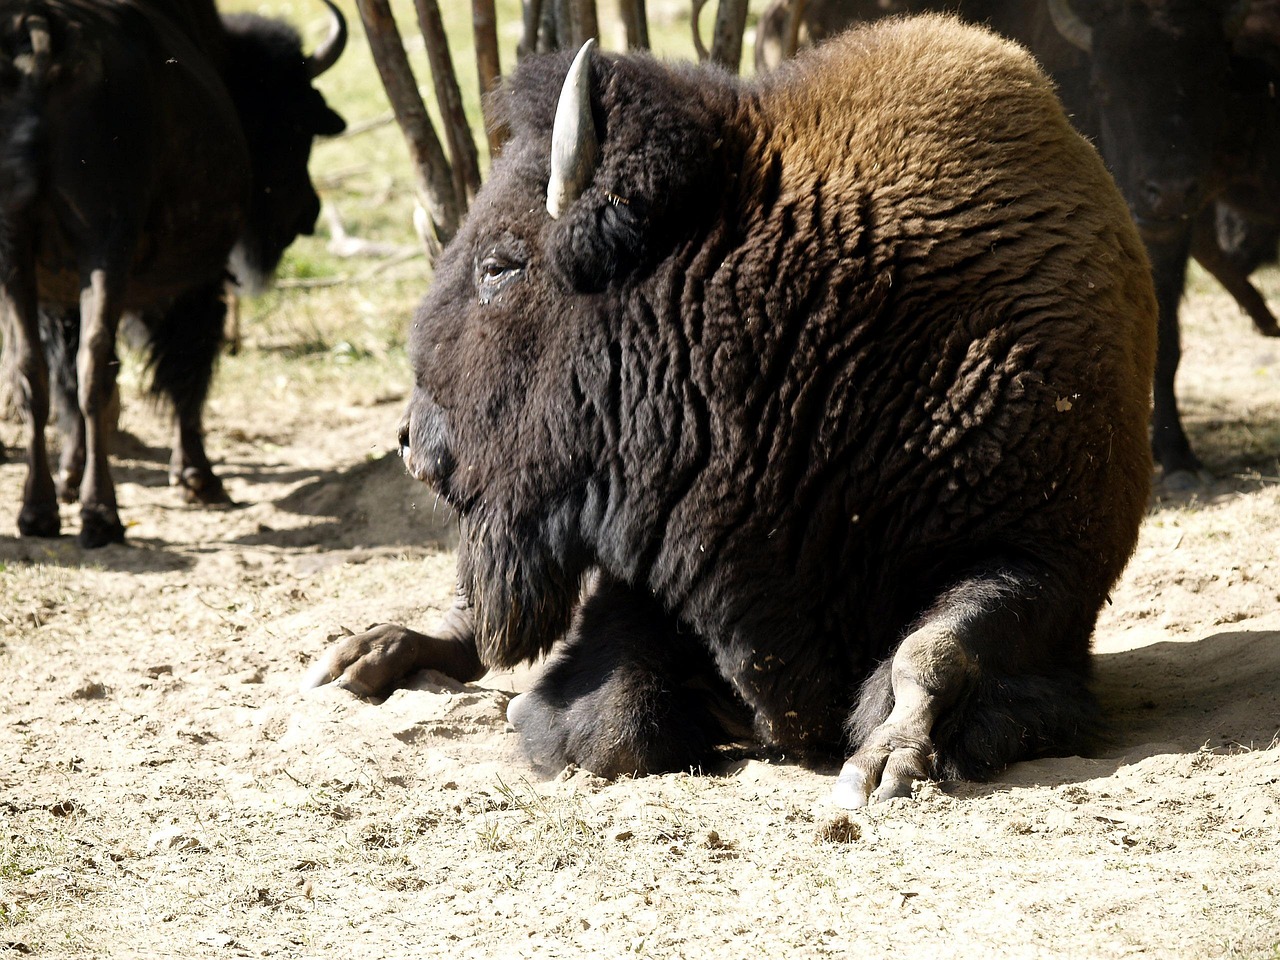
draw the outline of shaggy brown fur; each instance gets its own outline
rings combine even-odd
[[[531,60],[514,76],[504,102],[514,137],[441,265],[411,332],[417,384],[403,435],[411,471],[435,485],[462,515],[461,607],[449,634],[492,666],[530,659],[565,641],[537,687],[511,713],[535,760],[549,767],[571,761],[611,774],[697,765],[745,720],[759,741],[796,756],[854,750],[841,785],[847,803],[904,793],[915,775],[987,776],[1018,757],[1076,746],[1096,718],[1086,685],[1089,637],[1099,608],[1133,549],[1151,477],[1146,430],[1156,311],[1147,262],[1121,199],[1093,149],[1072,130],[1045,78],[1022,49],[947,18],[882,23],[844,36],[761,80],[742,84],[718,72],[669,68],[644,58],[592,58],[593,107],[603,153],[593,181],[558,221],[547,217],[548,142],[564,58]],[[369,690],[431,660],[400,627],[395,663],[358,639],[332,652],[319,671]]]

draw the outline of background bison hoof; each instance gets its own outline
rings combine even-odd
[[[66,504],[73,504],[79,501],[79,489],[81,478],[64,474],[57,478],[55,484],[57,496],[59,501]]]
[[[78,540],[80,546],[85,549],[97,549],[112,544],[124,543],[125,537],[125,529],[114,510],[107,508],[98,508],[93,510],[85,509],[82,513],[82,522]]]
[[[21,535],[27,537],[53,538],[60,534],[60,517],[56,505],[47,507],[29,507],[22,510],[18,519],[18,528]]]
[[[1170,494],[1187,494],[1201,491],[1216,480],[1213,474],[1203,468],[1195,469],[1179,469],[1167,472],[1162,476],[1160,484],[1164,492]]]
[[[181,487],[186,502],[208,505],[229,504],[231,500],[218,477],[211,472],[189,467],[176,474],[171,474],[170,481],[172,485]]]

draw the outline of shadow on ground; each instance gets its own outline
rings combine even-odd
[[[1120,768],[1152,756],[1196,753],[1202,749],[1230,752],[1264,749],[1274,744],[1280,733],[1280,631],[1225,631],[1194,642],[1164,642],[1130,650],[1101,655],[1095,658],[1095,685],[1109,729],[1091,757],[1050,758],[1015,764],[989,784],[953,784],[948,791],[959,796],[979,796],[1025,786],[1054,786],[1110,776]]]
[[[322,472],[273,504],[279,511],[326,520],[299,528],[278,530],[265,526],[232,542],[244,545],[292,548],[321,546],[336,549],[349,549],[394,546],[448,550],[457,546],[457,525],[452,510],[430,489],[408,475],[397,455],[389,454],[342,469]]]

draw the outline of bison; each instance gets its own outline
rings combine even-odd
[[[336,681],[363,695],[383,695],[408,673],[429,666],[470,682],[491,668],[552,656],[533,688],[508,709],[530,759],[542,769],[574,763],[608,776],[695,768],[741,737],[791,758],[846,757],[836,799],[851,806],[909,793],[916,778],[988,778],[1016,759],[1078,748],[1099,719],[1089,687],[1090,639],[1097,614],[1133,549],[1152,477],[1146,429],[1157,310],[1147,258],[1123,201],[1094,149],[1072,129],[1046,77],[1021,47],[948,17],[932,16],[859,28],[755,81],[633,57],[529,58],[511,78],[501,108],[514,134],[439,267],[409,334],[415,385],[399,440],[410,473],[431,485],[459,513],[458,602],[431,635],[388,623],[338,643],[320,658],[305,682]]]
[[[239,284],[260,286],[295,236],[311,232],[321,207],[306,170],[313,137],[340,133],[346,125],[310,83],[339,57],[347,38],[345,20],[329,0],[333,26],[324,45],[308,58],[295,31],[285,24],[252,15],[221,17],[209,0],[0,0],[0,304],[28,426],[28,473],[17,527],[24,536],[56,536],[61,528],[57,499],[81,502],[80,544],[91,548],[124,539],[108,462],[117,329],[125,313],[137,319],[151,358],[155,391],[174,402],[176,427],[171,479],[197,501],[227,500],[203,447],[201,414],[222,336],[224,285],[230,263]],[[50,371],[40,344],[43,336],[64,367],[55,371],[68,431],[56,486],[48,463],[44,435],[50,407]]]

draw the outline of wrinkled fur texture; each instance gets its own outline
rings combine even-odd
[[[1213,201],[1221,193],[1266,260],[1275,258],[1276,231],[1267,142],[1275,125],[1276,39],[1263,16],[1243,18],[1237,0],[1071,0],[1070,7],[1093,31],[1090,53],[1078,49],[1055,29],[1044,0],[812,0],[802,12],[803,31],[818,39],[853,23],[895,12],[949,11],[1025,44],[1051,75],[1076,126],[1098,146],[1129,205],[1146,244],[1160,306],[1159,347],[1154,383],[1153,452],[1167,477],[1202,471],[1182,425],[1174,389],[1180,358],[1178,314],[1189,256],[1193,256],[1226,288],[1268,336],[1280,334],[1277,323],[1247,275],[1259,256],[1218,242]],[[762,18],[759,56],[777,62],[787,12],[777,3]],[[1243,202],[1230,198],[1255,189],[1261,180],[1262,191]]]
[[[460,587],[471,604],[477,649],[492,667],[532,659],[564,639],[517,724],[540,763],[582,762],[605,774],[643,772],[701,764],[743,717],[759,742],[792,755],[830,755],[857,748],[890,712],[889,658],[913,630],[943,623],[978,662],[937,722],[933,774],[982,778],[1017,758],[1076,747],[1097,719],[1087,687],[1089,639],[1099,607],[1133,550],[1152,469],[1146,434],[1156,309],[1146,257],[1120,197],[1093,149],[1072,130],[1043,74],[1020,48],[943,17],[858,29],[752,83],[711,70],[665,66],[643,57],[592,57],[593,104],[603,155],[592,183],[558,221],[546,214],[549,138],[566,57],[531,58],[514,74],[500,104],[514,135],[442,261],[410,335],[416,382],[406,430],[409,466],[461,511]]]

